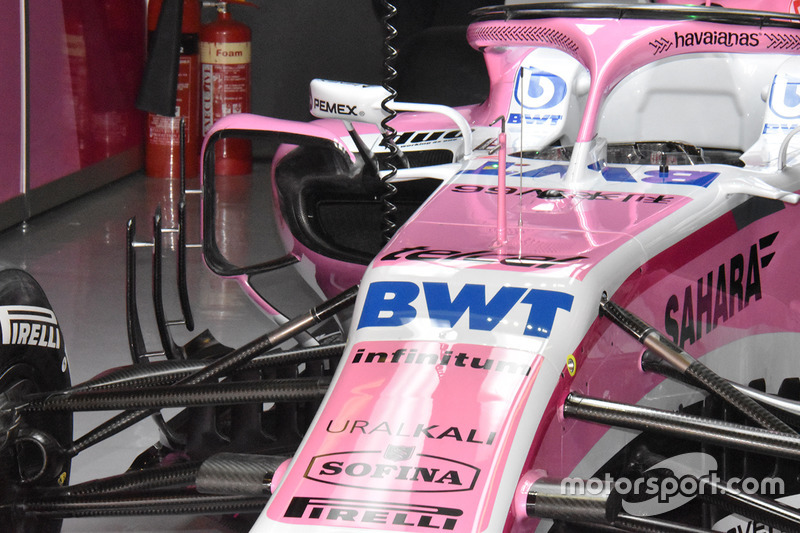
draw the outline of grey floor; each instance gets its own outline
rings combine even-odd
[[[22,268],[32,274],[44,288],[61,324],[69,358],[73,383],[81,382],[108,368],[129,364],[125,318],[124,286],[125,266],[125,229],[127,218],[137,217],[138,241],[152,240],[151,219],[156,206],[162,205],[165,227],[174,226],[176,217],[174,206],[177,193],[177,180],[157,179],[134,175],[37,217],[24,224],[0,233],[0,263]],[[203,265],[199,249],[188,252],[190,294],[199,331],[208,328],[224,344],[237,347],[269,330],[274,323],[248,299],[235,282],[214,276]],[[73,459],[72,482],[77,483],[93,478],[122,473],[136,456],[157,441],[157,431],[152,421],[146,420],[116,436],[85,451]],[[62,530],[67,532],[178,531],[207,532],[228,532],[236,530],[213,517],[124,517],[117,518],[67,519]],[[254,197],[248,180],[231,184],[233,201],[222,210],[226,244],[235,256],[237,246],[243,246],[251,227],[246,210],[241,205]],[[150,305],[149,250],[143,249],[137,254],[139,289],[145,339],[149,349],[157,349],[158,341]],[[114,413],[80,413],[75,416],[75,437],[80,436]],[[199,195],[189,195],[190,241],[199,241]],[[165,245],[165,268],[170,272],[175,237],[171,234]],[[167,305],[167,315],[177,317],[178,305]],[[177,341],[186,342],[191,335],[179,332]]]

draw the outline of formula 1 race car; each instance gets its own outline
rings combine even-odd
[[[485,57],[491,93],[483,104],[456,108],[396,101],[391,87],[314,80],[309,101],[315,122],[304,123],[251,115],[231,115],[215,124],[203,146],[203,254],[211,271],[235,279],[281,326],[239,348],[222,347],[207,331],[183,347],[172,342],[164,316],[158,319],[168,360],[147,362],[131,286],[128,325],[135,364],[72,387],[56,317],[33,278],[13,269],[0,275],[0,393],[3,516],[19,531],[58,530],[60,518],[115,513],[257,513],[252,531],[260,533],[375,531],[425,532],[622,531],[800,531],[800,369],[794,349],[800,338],[800,290],[794,269],[800,260],[800,237],[791,230],[800,194],[800,153],[793,137],[800,129],[800,16],[789,13],[728,7],[551,3],[478,9],[466,37]],[[225,249],[216,164],[218,143],[240,137],[278,143],[270,168],[272,200],[285,256],[265,260],[233,259]],[[68,486],[69,458],[99,441],[147,417],[156,417],[165,445],[147,451],[121,476]],[[294,267],[326,301],[293,318],[281,314],[254,280]],[[75,440],[71,433],[71,412],[88,409],[124,410],[104,425]],[[158,410],[187,407],[168,421]]]

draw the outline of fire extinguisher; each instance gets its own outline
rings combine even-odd
[[[200,111],[199,66],[200,0],[183,0],[183,12],[182,19],[176,109],[176,116],[166,116],[148,113],[145,149],[145,173],[151,177],[180,177],[180,120],[184,119],[185,141],[185,169],[187,178],[197,176],[199,164],[200,131],[199,116]],[[149,0],[148,11],[148,31],[151,36],[156,28],[161,7],[162,0]]]
[[[201,88],[202,110],[202,130],[204,136],[218,119],[233,113],[246,113],[250,111],[250,87],[251,31],[248,26],[233,19],[226,6],[230,2],[254,6],[252,3],[242,0],[226,0],[218,2],[203,3],[217,8],[217,20],[202,26],[200,33]],[[215,146],[215,172],[219,175],[242,175],[252,173],[252,149],[250,140],[239,138],[229,138],[218,141]]]

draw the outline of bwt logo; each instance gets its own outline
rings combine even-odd
[[[433,327],[453,328],[465,314],[469,330],[492,331],[518,303],[530,306],[526,323],[523,330],[524,335],[547,338],[550,334],[558,308],[570,312],[573,301],[572,295],[555,291],[506,286],[502,287],[487,301],[486,286],[478,284],[465,284],[456,295],[452,298],[449,284],[441,282],[423,282],[421,287],[416,283],[405,281],[383,281],[370,284],[364,303],[357,329],[369,327],[397,327],[405,325],[417,318],[421,311],[427,312]],[[418,301],[422,292],[424,303]]]
[[[791,77],[775,76],[769,98],[769,107],[777,116],[788,119],[794,119],[800,117],[800,79]]]
[[[516,82],[515,93],[515,100],[525,109],[544,109],[551,108],[557,105],[565,98],[567,91],[566,82],[560,77],[554,74],[534,68],[524,68],[519,71]]]

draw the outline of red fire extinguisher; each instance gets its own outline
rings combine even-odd
[[[250,87],[251,31],[248,26],[233,19],[227,8],[228,2],[255,6],[251,3],[243,0],[225,0],[203,4],[217,8],[217,16],[216,20],[202,27],[200,33],[201,88],[202,110],[202,130],[204,136],[217,120],[232,113],[245,113],[250,111]],[[252,150],[250,140],[230,138],[217,141],[215,148],[215,172],[220,175],[240,175],[252,173]]]
[[[148,113],[145,149],[145,173],[151,177],[179,177],[180,161],[180,121],[184,118],[185,140],[185,169],[187,178],[196,176],[198,172],[200,137],[199,112],[200,114],[199,66],[200,0],[183,0],[183,8],[176,108],[176,115],[172,117]],[[150,34],[155,31],[161,9],[162,0],[149,0],[148,11],[148,30]]]

